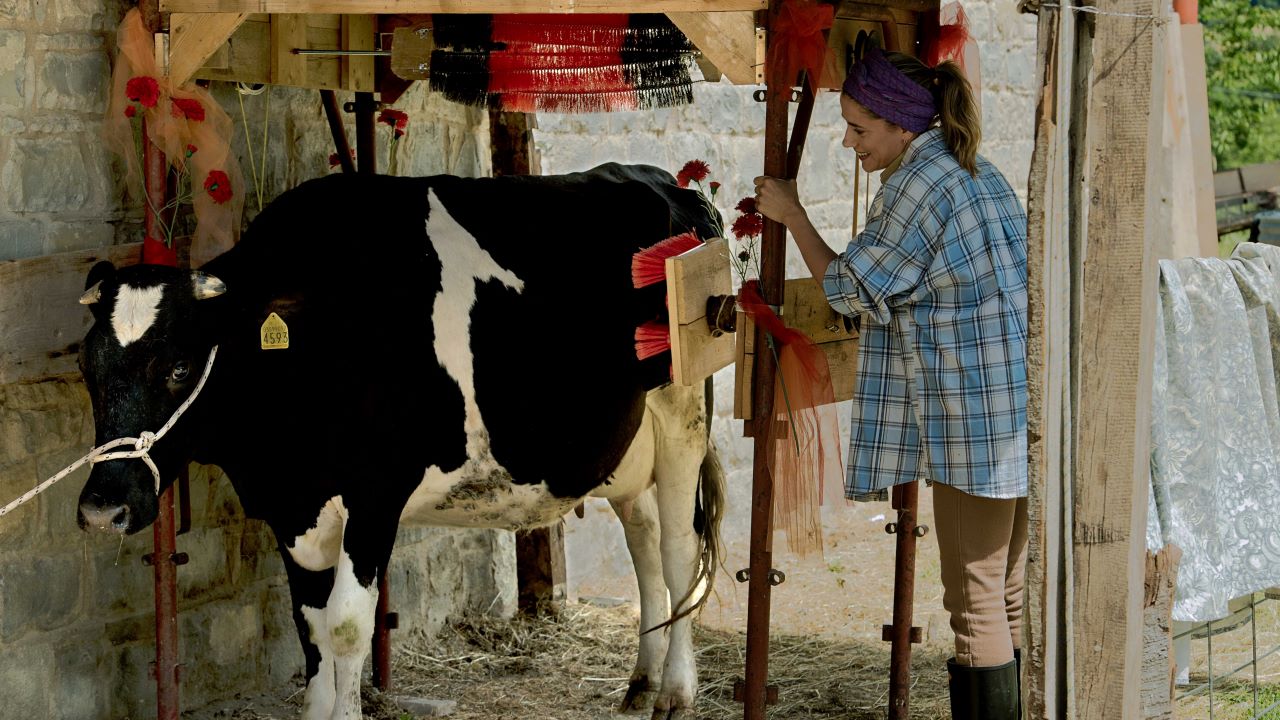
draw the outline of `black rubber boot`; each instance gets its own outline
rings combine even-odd
[[[1017,706],[1018,708],[1016,717],[1019,720],[1023,717],[1022,708],[1022,698],[1021,691],[1022,687],[1021,680],[1021,656],[1022,652],[1020,648],[1015,648],[1014,652],[1015,670],[1015,678],[1017,682],[1016,688],[1018,701]]]
[[[1018,720],[1020,712],[1017,667],[1016,661],[1011,661],[1001,666],[987,667],[958,666],[952,658],[947,662],[951,708],[953,720]]]

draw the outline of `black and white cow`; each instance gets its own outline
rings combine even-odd
[[[360,673],[373,629],[378,577],[386,569],[399,522],[454,527],[527,528],[554,522],[587,495],[607,498],[622,518],[642,597],[641,626],[650,629],[687,610],[713,571],[723,476],[709,442],[704,390],[666,385],[667,362],[637,361],[633,343],[636,325],[662,312],[663,288],[634,290],[630,274],[632,253],[692,227],[710,232],[701,200],[655,168],[611,166],[562,177],[477,179],[330,175],[285,192],[254,221],[240,244],[195,272],[155,266],[93,267],[83,296],[96,318],[81,350],[81,367],[92,397],[98,443],[156,431],[192,393],[214,345],[219,348],[201,395],[148,453],[166,483],[190,459],[225,469],[248,515],[264,519],[274,532],[284,559],[306,662],[305,719],[359,718]],[[686,616],[659,631],[644,634],[626,705],[655,694],[654,717],[692,717],[697,678]],[[80,497],[79,522],[86,529],[132,534],[157,516],[156,482],[148,465],[133,458],[96,463]],[[287,324],[288,349],[264,349],[263,323],[274,312]]]

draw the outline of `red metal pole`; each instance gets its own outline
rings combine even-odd
[[[917,533],[916,517],[918,502],[919,482],[912,482],[894,487],[892,493],[892,506],[899,512],[894,527],[896,533],[896,559],[894,581],[894,604],[892,625],[887,628],[891,650],[888,716],[890,720],[906,720],[909,716],[911,673],[911,643],[920,641],[919,629],[912,627]]]
[[[158,497],[159,513],[153,527],[153,552],[148,559],[154,570],[156,636],[156,658],[153,675],[157,683],[157,720],[178,720],[180,708],[176,570],[176,526],[174,510],[174,488],[172,484]],[[144,119],[142,131],[144,147],[144,182],[147,201],[144,213],[144,224],[147,237],[157,241],[167,237],[162,226],[167,220],[164,209],[167,203],[168,187],[167,163],[163,152],[151,142]],[[174,262],[171,255],[166,264]]]
[[[755,354],[753,398],[754,445],[745,678],[743,693],[745,720],[764,720],[768,696],[769,617],[771,592],[773,479],[769,471],[769,423],[775,422],[773,405],[776,363],[772,353],[763,351],[770,339],[761,325],[756,325],[755,347],[763,349]],[[787,139],[788,104],[793,78],[785,78],[783,67],[767,66],[764,175],[784,178],[787,173],[788,148]],[[771,220],[766,220],[762,239],[760,293],[767,304],[779,305],[782,301],[786,244],[785,227]],[[782,0],[771,0],[766,28],[773,28]]]

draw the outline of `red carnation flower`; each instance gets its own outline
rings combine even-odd
[[[204,183],[204,188],[215,203],[222,204],[231,199],[232,195],[232,190],[229,178],[226,173],[220,170],[211,170]]]
[[[139,103],[144,107],[153,107],[157,104],[159,96],[159,87],[156,79],[149,76],[136,76],[126,82],[126,95],[128,99]]]
[[[758,212],[754,196],[747,196],[740,200],[735,207],[738,212],[746,214],[752,214]]]
[[[332,168],[338,167],[341,163],[341,159],[338,153],[336,152],[330,154],[328,159],[329,167]],[[355,156],[355,150],[351,149],[349,152],[351,158],[354,162]]]
[[[205,120],[205,110],[200,102],[194,99],[172,98],[172,113],[175,118],[186,118],[193,121],[199,122]]]
[[[196,146],[188,144],[185,149],[185,156],[188,158],[192,157],[198,150]]]
[[[731,226],[731,230],[735,237],[740,240],[749,237],[755,237],[761,235],[763,230],[763,219],[761,215],[754,213],[741,215]]]
[[[393,128],[395,138],[403,137],[408,120],[407,114],[402,111],[391,109],[386,109],[381,111],[378,117],[378,121],[386,124]]]
[[[710,170],[710,166],[704,161],[695,159],[687,162],[680,171],[679,176],[687,177],[689,181],[700,182],[708,177]]]
[[[123,111],[125,116],[129,118],[132,118],[136,116],[137,106],[130,103]]]
[[[715,181],[711,181],[709,185],[712,195],[715,195],[720,187],[721,187],[721,183]]]

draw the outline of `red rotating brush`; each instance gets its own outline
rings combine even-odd
[[[633,287],[641,288],[665,281],[665,262],[667,258],[674,257],[703,244],[692,230],[682,234],[671,237],[633,255],[632,266]]]

